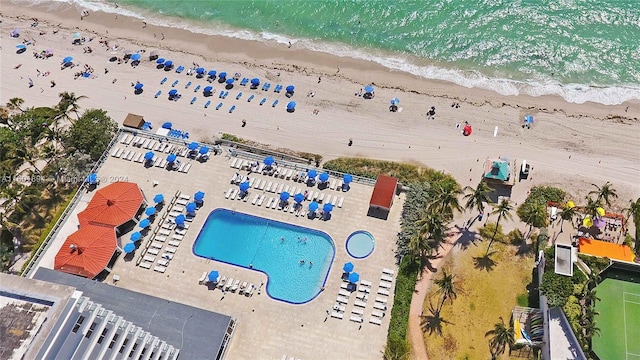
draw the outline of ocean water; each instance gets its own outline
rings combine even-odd
[[[331,53],[376,61],[391,69],[402,70],[427,78],[445,80],[465,86],[489,89],[505,95],[526,94],[534,95],[557,94],[572,102],[594,101],[605,104],[617,104],[630,99],[640,99],[640,2],[636,0],[430,0],[360,1],[338,0],[180,0],[117,0],[118,9],[108,0],[58,0],[79,3],[90,9],[114,11],[145,18],[147,22],[188,28],[194,31],[264,41],[274,41]]]

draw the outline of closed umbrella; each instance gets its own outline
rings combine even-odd
[[[185,208],[188,214],[189,213],[194,213],[197,208],[197,206],[194,202],[190,202],[186,204]]]
[[[196,142],[192,142],[188,144],[188,149],[191,150],[195,150],[198,148],[199,144]]]
[[[150,216],[152,216],[156,214],[156,208],[154,207],[147,207],[145,211],[145,215]]]
[[[163,194],[156,194],[153,199],[154,202],[157,203],[162,203],[164,201],[164,197]]]
[[[315,201],[314,201],[309,204],[309,210],[312,211],[312,212],[317,210],[319,206],[319,204]]]
[[[175,219],[175,223],[178,225],[184,225],[186,218],[183,214],[179,214]]]
[[[220,277],[219,272],[214,270],[214,271],[209,272],[208,277],[208,281],[211,282],[217,282],[218,278]]]
[[[343,178],[343,182],[346,184],[350,184],[348,183],[352,182],[353,178],[351,174],[344,174]]]
[[[140,240],[142,236],[141,233],[136,231],[130,235],[130,240],[135,241],[136,241]]]
[[[314,178],[318,175],[317,174],[316,170],[310,170],[307,175],[311,179],[316,179]]]
[[[139,61],[141,59],[141,55],[139,53],[135,53],[130,56],[130,59],[134,61]]]
[[[272,156],[269,156],[265,157],[263,161],[265,165],[270,166],[274,163],[274,158]]]
[[[177,155],[172,153],[167,157],[167,162],[172,163],[174,163],[177,159]]]
[[[146,153],[145,152],[144,159],[147,161],[149,161],[153,159],[155,155],[152,151],[150,151]]]
[[[140,228],[146,228],[150,226],[150,220],[145,218],[146,219],[141,220],[138,225],[139,225]]]
[[[203,199],[205,195],[205,193],[201,191],[199,191],[194,194],[194,200],[197,202],[201,202]]]
[[[282,192],[280,195],[280,200],[283,201],[287,201],[289,199],[290,195],[288,192]]]
[[[240,182],[239,187],[240,191],[245,192],[250,188],[250,183],[246,181],[241,183]]]
[[[353,283],[357,283],[359,280],[359,274],[355,272],[349,274],[349,282]]]
[[[322,182],[327,182],[329,179],[329,174],[327,173],[322,173],[321,175],[320,173],[319,180]]]
[[[294,196],[294,201],[297,203],[302,203],[304,201],[305,197],[303,194],[299,193]]]
[[[343,271],[348,273],[352,272],[354,268],[354,264],[350,262],[348,262],[343,265]]]
[[[131,242],[130,242],[126,244],[123,249],[125,253],[127,253],[128,254],[133,252],[134,250],[135,252],[135,243]]]

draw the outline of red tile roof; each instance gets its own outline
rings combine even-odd
[[[105,187],[97,191],[85,210],[78,214],[78,218],[82,227],[89,224],[116,227],[121,225],[134,218],[143,201],[143,195],[137,184],[128,182],[116,182]]]
[[[376,182],[370,202],[370,206],[374,206],[386,209],[390,209],[395,195],[398,181],[396,178],[384,175],[379,175]]]
[[[89,278],[94,278],[107,266],[116,249],[116,236],[114,228],[92,225],[84,225],[79,230],[68,236],[55,258],[54,265],[54,269],[60,271]]]

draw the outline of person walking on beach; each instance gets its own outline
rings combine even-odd
[[[29,80],[28,82],[29,88],[32,88],[34,85],[33,81],[30,77],[28,78]]]

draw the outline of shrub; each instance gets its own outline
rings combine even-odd
[[[221,136],[221,139],[238,143],[245,143],[246,141],[246,140],[235,135],[227,133],[223,133]]]
[[[513,230],[507,234],[507,238],[511,244],[518,246],[522,244],[524,239],[524,235],[522,233],[519,229],[515,229]]]
[[[563,306],[567,303],[569,296],[571,296],[573,292],[573,283],[571,278],[566,276],[556,274],[551,271],[544,273],[540,290],[547,298],[549,307]]]
[[[603,258],[579,253],[578,256],[592,271],[598,274],[608,267],[610,264],[610,260],[607,258]]]
[[[406,340],[410,307],[411,302],[419,268],[419,265],[412,261],[409,257],[404,257],[400,264],[396,283],[393,308],[391,314],[390,325],[389,325],[387,346],[388,350],[394,349],[394,354],[407,354],[409,350]]]
[[[477,231],[483,240],[490,241],[495,232],[495,237],[494,241],[502,243],[506,243],[508,238],[503,232],[501,225],[498,225],[496,232],[496,223],[488,222],[482,227]]]
[[[396,177],[401,183],[406,184],[418,182],[426,182],[430,183],[442,181],[449,181],[457,184],[455,180],[452,176],[433,169],[420,167],[416,165],[389,161],[360,158],[338,158],[326,162],[322,165],[325,169],[347,173],[355,175],[374,179],[381,174]]]

